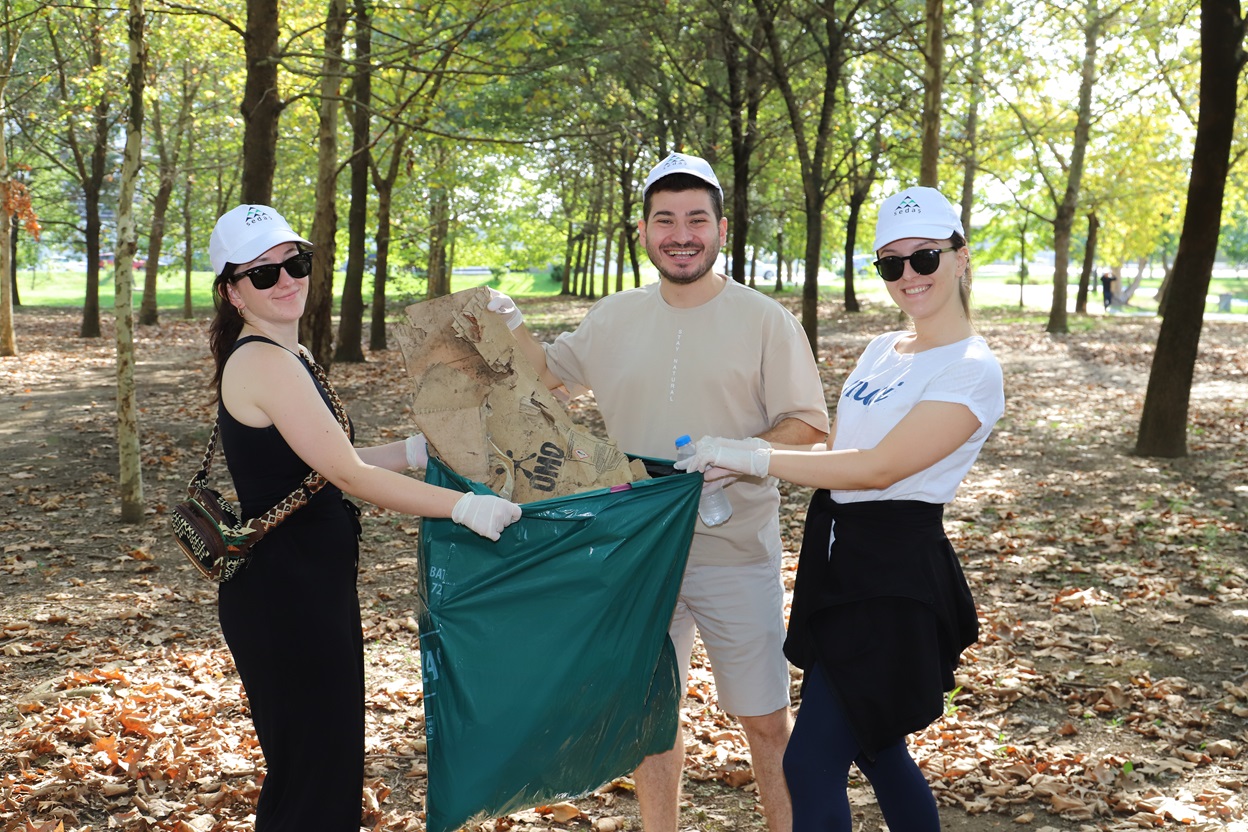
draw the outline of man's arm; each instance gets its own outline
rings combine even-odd
[[[522,323],[512,331],[521,352],[537,372],[540,380],[551,391],[563,386],[563,382],[551,372],[547,365],[545,350],[543,346],[527,328],[527,326]]]
[[[795,417],[788,417],[783,419],[771,428],[758,435],[774,446],[779,445],[788,446],[795,450],[800,449],[809,450],[815,444],[823,443],[827,440],[828,434]]]

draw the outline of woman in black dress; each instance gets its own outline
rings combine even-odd
[[[219,618],[245,690],[267,769],[256,813],[257,832],[359,832],[364,760],[364,659],[357,582],[359,511],[342,497],[344,492],[391,510],[429,517],[448,517],[493,540],[521,515],[519,506],[494,496],[466,494],[430,485],[398,472],[427,463],[424,439],[420,437],[357,450],[341,427],[298,342],[298,326],[306,301],[312,248],[274,209],[259,205],[241,205],[219,218],[210,240],[216,314],[210,328],[222,445],[245,519],[259,516],[289,495],[312,469],[330,483],[255,546],[249,567],[219,588]]]

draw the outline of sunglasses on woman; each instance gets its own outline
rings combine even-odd
[[[311,272],[313,255],[312,251],[302,251],[280,263],[272,263],[260,265],[234,275],[230,278],[232,283],[236,283],[244,278],[250,278],[254,288],[258,290],[267,290],[276,284],[280,278],[280,271],[284,269],[292,278],[300,279],[308,276]]]
[[[941,249],[928,249],[916,251],[906,257],[896,256],[887,256],[876,260],[873,264],[881,278],[888,282],[894,282],[900,279],[904,272],[904,265],[908,260],[917,275],[929,275],[935,272],[939,266],[941,254],[947,252],[956,251],[955,246]]]

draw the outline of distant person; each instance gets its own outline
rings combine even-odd
[[[940,718],[962,650],[978,639],[978,620],[971,593],[942,525],[943,513],[1004,409],[1003,377],[998,361],[970,323],[970,256],[959,215],[937,190],[917,186],[890,197],[881,204],[875,237],[876,267],[894,302],[913,322],[913,330],[880,334],[867,346],[842,388],[829,450],[811,452],[774,447],[752,448],[732,439],[703,437],[694,456],[676,467],[703,471],[715,466],[757,477],[773,476],[815,489],[806,521],[785,648],[787,658],[805,671],[800,708],[784,762],[797,831],[852,832],[852,818],[847,795],[848,768],[854,762],[871,783],[889,829],[899,832],[940,832],[937,806],[927,782],[906,748],[906,736]]]
[[[1113,302],[1114,298],[1113,285],[1114,279],[1111,273],[1107,271],[1101,275],[1100,280],[1102,286],[1104,309],[1108,312]]]
[[[298,326],[305,307],[312,248],[273,207],[242,204],[219,218],[209,241],[216,312],[209,328],[222,448],[241,504],[243,520],[257,517],[288,496],[313,469],[330,482],[254,546],[248,567],[219,588],[219,621],[245,690],[267,768],[256,811],[256,832],[359,832],[364,770],[364,657],[357,583],[359,511],[342,497],[344,491],[387,509],[428,517],[448,517],[493,540],[521,514],[519,506],[494,496],[466,494],[434,486],[397,472],[427,465],[427,447],[421,435],[379,446],[356,449],[336,419],[329,396],[313,376],[307,351],[298,343]]]
[[[639,236],[661,277],[659,282],[603,298],[590,309],[574,332],[561,334],[547,347],[533,339],[511,299],[498,293],[490,305],[517,333],[519,345],[550,389],[564,386],[577,393],[592,389],[609,435],[628,453],[671,460],[677,437],[714,432],[763,446],[765,440],[807,446],[825,439],[828,428],[827,408],[818,370],[807,339],[796,318],[776,301],[713,271],[728,231],[720,185],[710,165],[701,158],[675,152],[653,168],[644,182]],[[730,520],[712,528],[698,520],[670,632],[676,650],[683,693],[696,633],[700,634],[712,666],[720,708],[739,719],[748,741],[760,797],[771,832],[788,832],[793,828],[781,761],[791,728],[788,670],[781,651],[784,634],[778,490],[773,479],[734,475],[725,490],[734,510]],[[672,750],[646,758],[634,774],[643,825],[647,832],[677,832],[680,788],[684,757],[683,737],[678,734]]]

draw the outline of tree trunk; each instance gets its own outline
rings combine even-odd
[[[1029,275],[1028,257],[1026,253],[1027,247],[1027,223],[1025,220],[1019,234],[1020,253],[1019,292],[1019,308],[1021,311],[1024,307],[1024,291]]]
[[[856,246],[856,238],[861,215],[861,209],[867,198],[869,191],[865,188],[856,188],[851,195],[847,221],[844,254],[845,258],[844,279],[844,307],[847,312],[855,313],[860,311],[860,305],[856,296],[853,259]]]
[[[336,360],[352,362],[364,362],[362,346],[363,284],[365,269],[369,187],[371,96],[371,23],[367,0],[355,0],[355,53],[353,57],[356,67],[352,82],[351,108],[352,154],[350,162],[351,190],[348,218],[349,249],[341,303]]]
[[[157,193],[153,203],[152,220],[149,229],[149,243],[144,274],[144,286],[138,321],[140,325],[155,325],[158,321],[158,305],[157,301],[159,262],[162,252],[166,217],[172,194],[174,171],[170,168],[167,172],[162,164]]]
[[[1086,315],[1088,298],[1095,258],[1098,234],[1100,222],[1097,212],[1093,211],[1088,214],[1088,234],[1080,277],[1076,302],[1076,314]]]
[[[278,136],[278,121],[284,105],[278,94],[278,66],[279,0],[247,0],[247,20],[244,44],[246,75],[244,91],[240,109],[244,122],[241,182],[241,199],[243,203],[270,204],[276,163],[276,148]]]
[[[1087,0],[1088,17],[1085,32],[1085,50],[1082,64],[1077,121],[1074,134],[1066,188],[1054,222],[1055,265],[1052,306],[1046,332],[1063,335],[1068,332],[1067,313],[1067,285],[1070,251],[1070,245],[1081,185],[1085,157],[1091,130],[1091,97],[1096,78],[1096,59],[1100,32],[1102,25],[1096,0]]]
[[[18,355],[13,315],[14,299],[17,284],[14,252],[10,241],[17,237],[13,230],[16,220],[5,211],[0,210],[0,356],[9,357]],[[11,187],[7,156],[7,140],[0,129],[0,204],[8,205],[7,190]],[[3,96],[3,88],[7,79],[0,76],[0,96]]]
[[[121,521],[135,525],[144,519],[144,506],[137,399],[135,380],[135,361],[133,293],[133,262],[137,247],[134,204],[137,182],[142,162],[142,134],[144,115],[144,93],[146,66],[145,18],[142,0],[129,0],[128,30],[129,66],[127,80],[129,107],[117,213],[117,241],[114,266],[115,294],[117,377],[116,405]]]
[[[12,307],[17,308],[21,307],[18,276],[19,266],[18,249],[21,226],[18,217],[11,217],[10,226],[10,270],[12,289]]]
[[[1246,60],[1242,49],[1244,26],[1239,0],[1201,0],[1201,45],[1200,106],[1184,220],[1167,303],[1152,364],[1135,451],[1141,455],[1173,458],[1185,456],[1188,407],[1207,294],[1216,253],[1238,101],[1238,78]]]
[[[377,254],[374,274],[369,346],[370,351],[383,351],[388,349],[386,329],[386,286],[388,279],[388,254],[390,242],[390,223],[393,189],[380,182],[375,182],[378,199],[378,209],[376,241]]]
[[[627,215],[625,213],[624,220],[618,226],[619,232],[616,250],[617,263],[616,270],[616,282],[615,291],[618,293],[624,290],[623,278],[624,272],[624,256],[628,231]]]
[[[565,243],[565,248],[562,277],[561,295],[572,295],[572,276],[571,272],[573,265],[573,255],[578,235],[574,230],[574,226],[569,221],[568,231]]]
[[[194,150],[194,126],[193,121],[188,127],[187,134],[186,163],[185,167],[182,208],[183,238],[184,316],[188,320],[193,318],[192,278],[194,248],[193,239],[193,227],[192,197],[195,178],[193,172]]]
[[[817,341],[818,320],[817,315],[819,261],[821,256],[822,238],[822,221],[825,198],[821,190],[806,193],[807,221],[805,276],[803,284],[802,325],[813,353],[818,356]],[[819,221],[811,221],[810,218],[819,218]]]
[[[843,63],[846,34],[852,30],[852,18],[858,6],[852,8],[843,22],[838,18],[836,0],[821,0],[814,5],[820,24],[809,29],[810,36],[818,41],[824,57],[817,101],[805,101],[797,92],[791,72],[790,56],[780,37],[765,0],[753,0],[766,40],[772,74],[784,101],[801,170],[806,218],[805,272],[801,321],[812,350],[817,354],[818,276],[820,265],[823,220],[830,174],[827,166],[840,73]],[[815,109],[818,113],[817,118],[810,118]],[[813,133],[807,133],[813,123]]]
[[[924,103],[922,115],[922,141],[919,185],[938,189],[939,185],[940,122],[942,98],[944,44],[943,40],[944,26],[943,18],[944,0],[926,0],[926,38],[924,86]]]
[[[329,0],[325,27],[323,68],[320,81],[320,94],[316,190],[314,217],[310,239],[314,246],[313,270],[309,278],[308,300],[304,315],[300,322],[300,339],[311,351],[316,361],[328,370],[332,360],[333,335],[332,316],[336,224],[336,181],[339,168],[337,154],[338,100],[341,86],[343,41],[347,17],[345,0]]]
[[[603,239],[604,252],[603,257],[602,286],[602,296],[606,297],[610,292],[610,272],[612,248],[615,235],[615,206],[614,189],[609,189],[607,197],[607,217]]]
[[[430,236],[427,271],[427,295],[429,299],[444,296],[450,293],[450,278],[447,257],[447,239],[449,231],[449,197],[445,189],[435,185],[430,191]]]
[[[774,293],[780,293],[783,289],[784,284],[783,273],[783,269],[785,262],[783,225],[782,221],[778,226],[775,242],[776,250],[776,257],[775,281]]]
[[[973,30],[968,89],[968,112],[966,122],[966,154],[964,159],[960,217],[968,242],[971,238],[971,218],[973,209],[975,176],[978,168],[978,110],[982,95],[981,89],[983,54],[983,0],[970,0]]]

